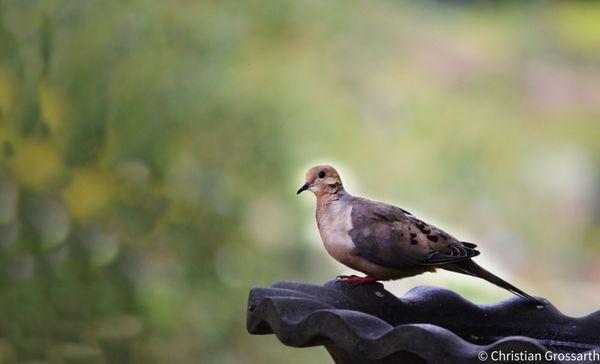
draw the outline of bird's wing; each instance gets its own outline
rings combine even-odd
[[[426,265],[441,265],[465,260],[480,254],[475,248],[475,244],[461,242],[443,231],[418,219],[408,212],[397,207],[360,198],[355,198],[352,202],[352,228],[349,233],[355,245],[357,253],[365,259],[382,266],[399,269]]]

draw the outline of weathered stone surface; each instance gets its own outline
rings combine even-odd
[[[421,286],[414,288],[400,299],[378,285],[371,284],[354,287],[331,281],[322,286],[293,282],[281,281],[268,288],[253,288],[249,294],[247,325],[248,331],[253,334],[274,334],[286,345],[297,347],[324,345],[336,363],[481,363],[477,355],[483,350],[490,354],[494,351],[540,353],[543,358],[546,352],[569,353],[600,352],[600,310],[579,319],[565,316],[549,303],[541,309],[515,296],[496,305],[482,306],[471,303],[452,291],[435,287]]]

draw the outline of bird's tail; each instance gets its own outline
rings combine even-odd
[[[543,302],[536,298],[531,296],[514,286],[493,274],[477,264],[472,259],[462,261],[440,266],[440,268],[463,274],[469,275],[483,279],[491,283],[507,290],[518,296],[538,305],[544,306]]]

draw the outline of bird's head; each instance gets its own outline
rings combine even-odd
[[[305,182],[296,193],[299,194],[305,190],[309,190],[317,196],[332,195],[345,191],[338,173],[332,166],[326,165],[320,165],[310,168],[307,172],[305,178]]]

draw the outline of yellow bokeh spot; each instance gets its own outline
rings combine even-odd
[[[77,170],[73,173],[71,182],[67,188],[63,191],[64,199],[71,214],[75,219],[84,220],[88,220],[107,210],[110,206],[113,197],[115,193],[115,185],[114,177],[107,171],[86,168]]]
[[[18,181],[25,186],[35,189],[41,189],[45,186],[47,186],[58,179],[64,171],[64,167],[60,153],[56,145],[48,141],[24,140],[15,146],[15,152],[13,164],[14,171]]]
[[[52,131],[54,132],[58,131],[64,120],[67,110],[67,103],[65,98],[53,88],[46,83],[48,82],[41,82],[38,88],[38,93],[41,111],[43,119],[45,120]]]
[[[554,24],[558,33],[559,41],[569,48],[579,51],[586,52],[593,52],[597,51],[600,44],[600,6],[594,2],[564,2],[557,5],[552,14],[554,20]]]

